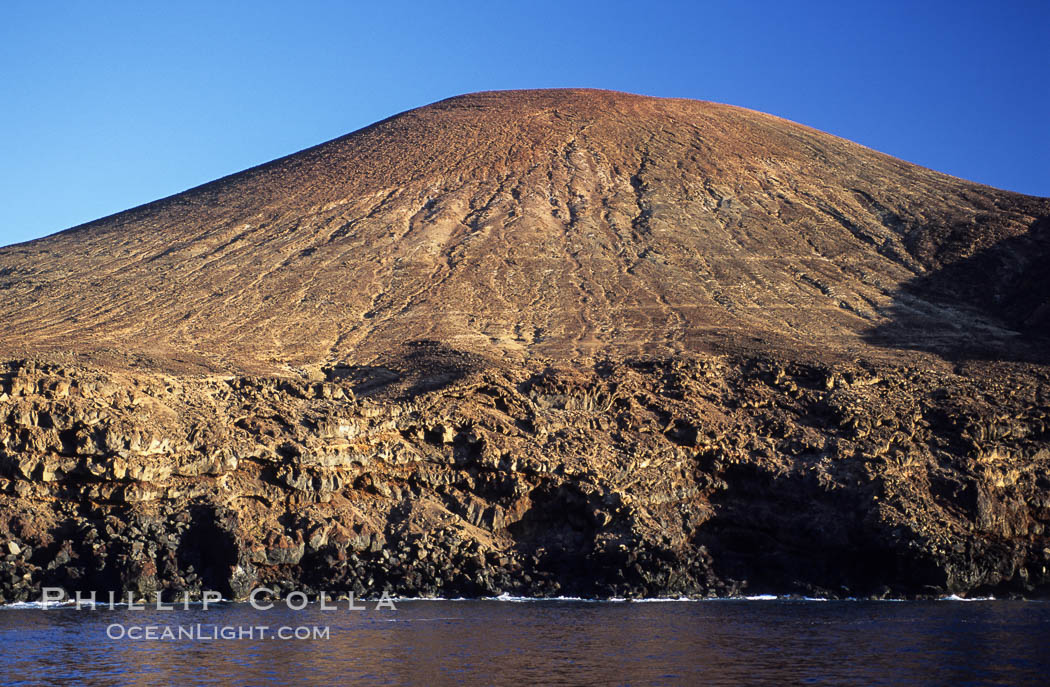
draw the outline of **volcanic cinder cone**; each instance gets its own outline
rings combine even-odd
[[[404,594],[729,594],[751,589],[831,594],[994,591],[1030,594],[1047,590],[1050,318],[1050,199],[1021,196],[949,177],[782,119],[726,105],[588,90],[550,90],[470,94],[409,111],[336,140],[144,206],[28,243],[0,249],[0,355],[6,361],[0,396],[0,534],[18,543],[0,583],[4,598],[29,598],[43,584],[140,592],[217,589],[234,594],[280,579],[313,589],[392,589]]]

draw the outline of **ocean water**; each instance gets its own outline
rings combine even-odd
[[[348,610],[344,601],[333,612],[312,604],[298,611],[279,604],[269,611],[231,603],[164,610],[5,607],[0,610],[0,681],[5,685],[398,685],[402,684],[621,685],[790,685],[1044,685],[1050,683],[1050,602],[944,600],[927,602],[813,601],[758,597],[752,600],[619,602],[485,600],[481,601],[396,601],[396,609]],[[311,635],[303,640],[276,637],[279,629],[286,635]],[[222,632],[248,634],[253,636],[223,639]],[[163,638],[165,628],[184,637]]]

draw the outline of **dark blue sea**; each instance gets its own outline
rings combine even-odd
[[[502,601],[400,601],[391,609],[348,610],[344,601],[334,610],[321,610],[316,603],[297,611],[280,604],[268,611],[233,603],[162,610],[7,607],[0,609],[0,678],[4,685],[438,685],[442,684],[575,685],[1050,685],[1050,602],[969,601],[890,602],[759,599],[666,602]]]

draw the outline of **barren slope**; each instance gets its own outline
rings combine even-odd
[[[1050,590],[1050,283],[1050,199],[1021,196],[938,174],[775,117],[723,105],[594,91],[475,93],[414,110],[320,146],[139,208],[0,252],[0,601],[38,598],[41,586],[165,596],[214,590],[239,598],[253,587],[415,595],[727,595],[756,592],[886,596],[982,593],[1044,595]]]
[[[948,306],[931,304],[934,291],[901,300],[900,287],[1001,241],[1026,234],[1038,217],[1050,214],[1048,201],[1001,192],[921,169],[846,141],[770,116],[723,105],[594,91],[526,91],[463,96],[411,111],[340,139],[182,194],[35,242],[0,250],[0,311],[6,351],[111,349],[210,367],[280,372],[309,363],[363,362],[409,339],[430,339],[491,357],[559,359],[597,351],[671,353],[761,342],[763,346],[859,350],[868,336],[904,313],[927,317],[923,330],[889,336],[891,344],[919,344],[927,337],[1001,338],[1030,318],[1041,302],[1027,303],[1007,323],[958,307],[967,301],[1003,288],[998,279],[970,285],[968,271],[952,286],[966,292]]]

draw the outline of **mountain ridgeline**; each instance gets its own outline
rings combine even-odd
[[[168,596],[214,590],[239,598],[255,587],[405,595],[723,596],[764,592],[830,596],[1045,595],[1050,585],[1050,331],[1050,199],[1019,195],[949,177],[782,119],[726,105],[588,90],[481,92],[414,109],[330,142],[156,202],[31,242],[0,249],[0,534],[5,550],[0,592],[5,601],[38,598],[41,586]]]

